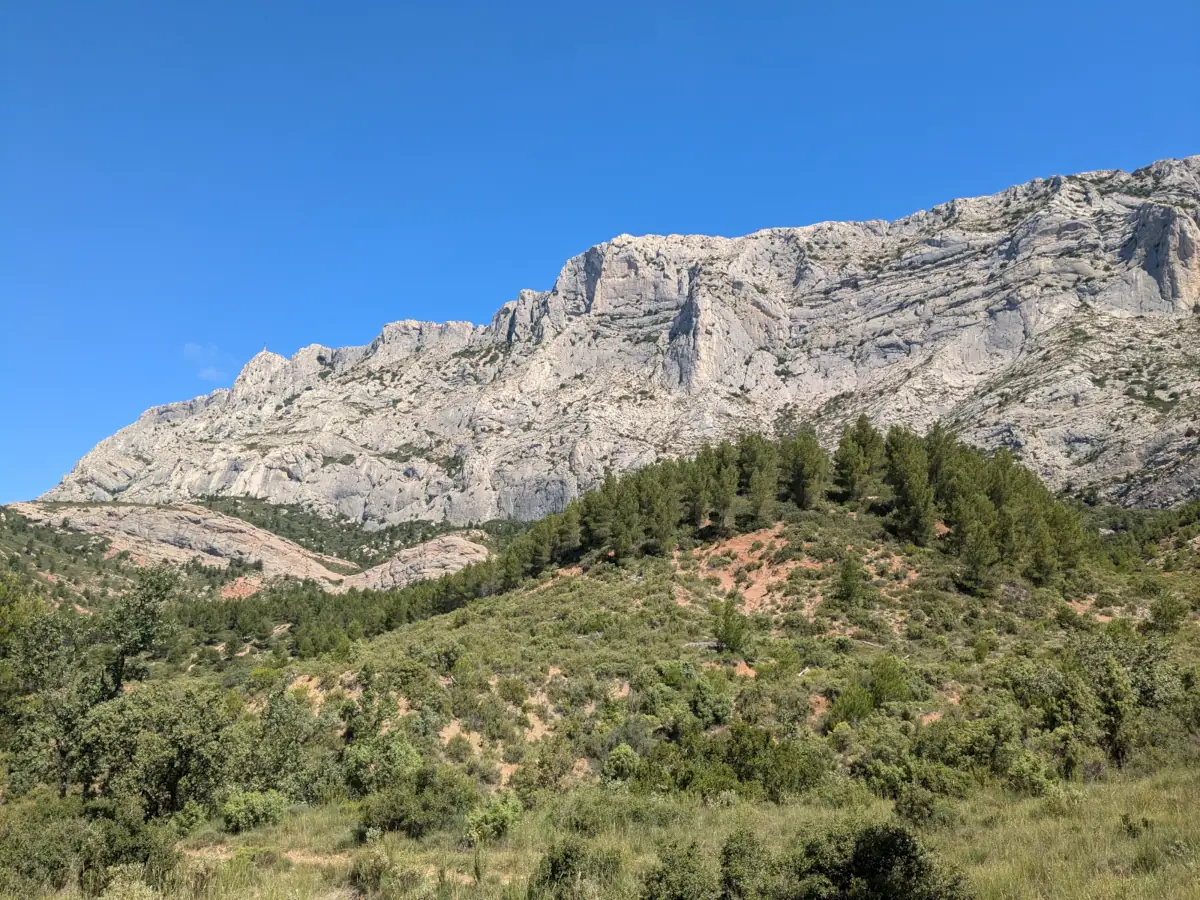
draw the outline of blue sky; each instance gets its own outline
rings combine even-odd
[[[308,343],[363,344],[396,318],[484,320],[522,287],[548,288],[564,259],[618,233],[702,232],[731,235],[828,219],[892,218],[959,196],[992,192],[1033,177],[1099,168],[1133,168],[1163,157],[1200,153],[1200,2],[1164,0],[1147,7],[1113,2],[906,3],[523,3],[95,2],[0,2],[0,502],[29,498],[51,487],[95,442],[133,420],[145,407],[229,385],[242,364],[264,345],[288,355]]]

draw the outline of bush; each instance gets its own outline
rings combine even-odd
[[[521,817],[522,805],[514,793],[507,791],[492,796],[486,804],[469,811],[466,820],[466,833],[472,844],[476,846],[501,839]]]
[[[901,825],[867,825],[857,830],[840,829],[809,836],[775,865],[776,875],[769,896],[802,900],[856,900],[860,898],[901,898],[905,900],[966,900],[969,896],[960,877],[941,871],[911,832]]]
[[[640,761],[637,754],[628,744],[622,743],[613,749],[604,763],[602,773],[605,778],[611,781],[618,782],[627,781],[635,775]]]
[[[658,863],[647,872],[643,879],[642,900],[717,900],[721,893],[716,873],[700,853],[696,842],[686,845],[669,845],[661,851]]]
[[[277,791],[270,790],[265,792],[249,791],[237,791],[231,794],[221,806],[221,815],[227,830],[236,833],[249,830],[266,825],[278,824],[282,819],[287,807],[287,799]]]
[[[477,787],[471,779],[450,766],[426,766],[407,776],[397,785],[367,797],[363,802],[362,831],[372,828],[401,831],[413,838],[419,838],[431,832],[451,827],[473,806],[478,797]]]
[[[553,844],[539,861],[528,883],[527,900],[587,900],[609,894],[623,867],[620,855],[614,851],[592,849],[576,838],[567,838]]]
[[[142,880],[142,867],[130,863],[113,867],[109,871],[109,884],[101,895],[99,900],[155,900],[159,895]]]
[[[351,884],[364,894],[369,894],[378,890],[384,877],[392,867],[391,859],[384,847],[374,843],[355,854],[351,867],[350,878]]]
[[[856,723],[870,715],[874,708],[872,693],[864,686],[856,682],[851,684],[838,695],[831,707],[826,722],[826,729],[831,728],[843,722]]]
[[[722,897],[731,900],[751,900],[762,896],[768,860],[768,856],[757,837],[750,831],[744,829],[733,832],[723,846],[721,853],[721,883]]]

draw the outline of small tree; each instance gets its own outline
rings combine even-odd
[[[729,597],[715,605],[713,612],[713,624],[714,636],[723,649],[731,653],[739,653],[744,650],[749,636],[749,620],[739,611],[737,598]]]
[[[860,557],[856,554],[848,552],[839,566],[837,582],[834,588],[834,598],[844,607],[848,609],[858,605],[863,598],[866,575]]]

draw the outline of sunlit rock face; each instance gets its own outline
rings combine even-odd
[[[740,238],[622,235],[567,261],[550,291],[523,291],[487,324],[395,322],[365,347],[303,349],[289,359],[264,351],[248,363],[231,389],[154,409],[95,448],[45,498],[163,503],[210,495],[248,496],[380,524],[420,518],[464,523],[502,517],[531,519],[557,509],[601,478],[744,430],[771,431],[780,421],[808,421],[831,441],[846,420],[864,411],[880,422],[925,426],[941,418],[981,447],[1010,446],[1048,480],[1135,504],[1164,504],[1200,494],[1194,423],[1200,408],[1200,157],[1159,162],[1132,174],[1110,171],[1033,181],[992,196],[957,200],[903,219],[771,229]]]

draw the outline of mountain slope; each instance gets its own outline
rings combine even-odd
[[[1131,174],[1111,171],[1033,181],[992,196],[954,201],[894,222],[831,223],[767,230],[741,238],[620,236],[567,262],[550,292],[523,291],[487,324],[396,322],[368,346],[334,349],[312,345],[289,359],[264,351],[248,363],[231,389],[154,409],[91,451],[46,499],[167,503],[216,494],[303,504],[325,515],[383,524],[418,519],[464,523],[502,517],[536,519],[597,482],[606,469],[624,470],[693,449],[703,441],[797,417],[813,422],[827,439],[858,412],[920,428],[942,417],[981,446],[1008,445],[1056,486],[1086,487],[1132,504],[1165,504],[1196,493],[1193,419],[1200,403],[1194,310],[1200,303],[1200,157],[1159,162]]]
[[[288,577],[313,581],[334,593],[356,588],[388,589],[451,573],[488,557],[488,549],[457,534],[441,535],[432,540],[401,550],[382,564],[363,570],[352,562],[313,552],[291,541],[242,520],[195,505],[159,506],[124,504],[70,504],[17,503],[5,508],[35,524],[105,539],[109,556],[126,551],[141,565],[166,565],[181,567],[196,559],[209,566],[227,567],[232,563],[261,564],[262,578]]]

